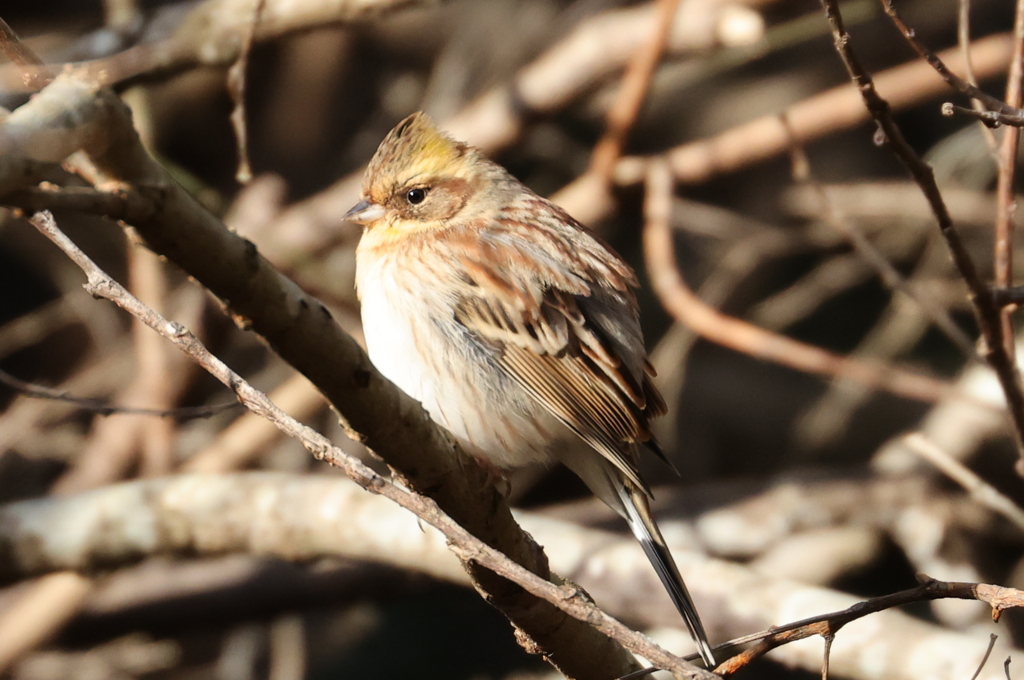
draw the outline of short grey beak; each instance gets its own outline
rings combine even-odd
[[[385,213],[384,207],[378,204],[372,203],[366,200],[361,200],[356,204],[343,216],[343,220],[359,224],[365,225],[375,221],[383,217]]]

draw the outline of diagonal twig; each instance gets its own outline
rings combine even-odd
[[[955,266],[968,288],[968,294],[984,343],[981,355],[995,371],[1007,401],[1015,441],[1020,459],[1017,466],[1019,473],[1024,474],[1024,385],[1014,360],[1006,350],[1007,339],[1002,325],[1001,308],[997,303],[990,288],[982,281],[976,267],[960,237],[937,186],[932,169],[908,143],[893,118],[888,104],[877,92],[872,78],[862,66],[852,48],[850,37],[845,28],[837,0],[820,0],[833,33],[834,45],[863,101],[884,136],[885,141],[905,166],[924,194],[950,251]]]
[[[905,446],[940,469],[946,475],[965,489],[975,501],[1006,518],[1024,532],[1024,510],[1009,498],[985,481],[946,451],[927,438],[922,433],[918,432],[906,436],[901,440]]]
[[[1024,125],[1024,112],[1019,107],[1003,101],[986,93],[953,73],[941,59],[918,39],[915,31],[904,22],[895,7],[894,0],[880,0],[884,10],[913,49],[934,68],[937,73],[951,86],[962,94],[979,101],[986,107],[1003,115],[1007,124],[1018,126]]]
[[[985,666],[990,656],[999,635],[994,634],[990,634],[990,639],[988,645],[976,671],[970,680],[977,680]]]
[[[142,408],[109,403],[105,400],[87,397],[82,397],[63,391],[24,381],[0,369],[0,383],[27,397],[70,403],[79,408],[104,416],[118,414],[144,415],[165,418],[192,419],[208,418],[227,410],[231,410],[239,407],[238,403],[227,403],[204,406],[179,407],[164,409]]]
[[[21,71],[22,80],[26,88],[32,91],[37,91],[47,84],[53,77],[52,70],[30,49],[21,41],[13,29],[0,17],[0,49]]]
[[[816,180],[811,171],[810,161],[802,144],[794,137],[791,153],[794,179],[810,188],[817,196],[827,222],[844,235],[856,251],[870,266],[874,268],[885,285],[891,289],[902,293],[912,300],[941,332],[968,357],[976,356],[974,345],[966,334],[953,320],[947,310],[925,295],[918,294],[896,268],[865,234],[846,218],[831,199],[827,189]],[[782,121],[789,127],[785,116]]]
[[[340,467],[355,482],[369,491],[382,495],[410,511],[443,533],[462,560],[475,562],[517,583],[530,592],[621,643],[627,648],[681,677],[708,680],[715,676],[658,647],[647,637],[630,629],[596,607],[579,588],[569,583],[558,585],[541,578],[475,537],[444,513],[434,501],[391,482],[332,444],[326,437],[293,419],[275,406],[269,399],[207,350],[198,339],[184,327],[163,317],[143,304],[104,272],[61,231],[49,213],[43,212],[31,217],[30,222],[65,253],[87,276],[86,289],[94,296],[110,300],[170,341],[226,386],[230,388],[247,408],[269,419],[287,434],[299,440],[316,458]]]

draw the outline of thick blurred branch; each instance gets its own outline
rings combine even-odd
[[[787,107],[785,113],[789,130],[776,113],[768,114],[709,138],[681,145],[667,152],[676,181],[686,183],[699,183],[721,174],[737,170],[786,152],[794,138],[803,144],[862,124],[871,119],[855,87],[844,84]],[[894,110],[903,110],[944,92],[947,86],[928,64],[914,61],[880,72],[877,77],[878,89],[886,93]],[[978,78],[986,78],[1005,71],[1014,46],[1011,34],[997,34],[975,41],[971,46],[971,53]],[[625,157],[616,168],[616,181],[622,184],[635,184],[643,181],[648,160],[643,157]],[[938,53],[945,61],[958,67],[962,64],[962,54],[955,48]]]
[[[570,35],[519,71],[513,83],[485,93],[456,116],[441,123],[443,128],[458,139],[463,139],[493,155],[518,139],[529,115],[549,115],[568,105],[625,63],[655,29],[655,7],[645,6],[610,11],[580,24]],[[787,152],[794,137],[803,144],[859,125],[871,119],[855,90],[847,83],[787,107],[789,131],[776,114],[765,115],[713,136],[684,144],[668,151],[674,173],[678,182],[701,183]],[[275,230],[260,237],[271,246],[276,265],[286,267],[337,238],[336,219],[358,199],[362,168],[314,196],[287,208],[275,221]],[[761,18],[747,8],[715,5],[705,27],[682,25],[683,11],[678,14],[665,51],[672,56],[710,49],[724,42],[732,24],[757,25]],[[877,79],[896,110],[905,110],[941,93],[947,87],[927,64],[916,61],[881,72]],[[612,202],[594,200],[595,185],[587,175],[562,188],[553,198],[584,224],[593,224],[608,216]],[[979,79],[1005,71],[1012,49],[1012,37],[1006,33],[977,40],[970,47]],[[614,181],[623,186],[642,182],[650,157],[626,156],[615,165]],[[742,45],[757,41],[763,29],[740,32]],[[939,54],[953,65],[961,63],[964,56],[951,50]]]
[[[628,64],[614,102],[607,113],[605,131],[592,150],[588,172],[596,175],[606,192],[616,162],[621,154],[629,133],[639,114],[662,53],[665,47],[681,0],[657,0],[657,18],[651,38],[633,55]]]
[[[0,507],[0,549],[12,556],[0,578],[9,579],[56,568],[102,569],[133,562],[153,554],[209,555],[240,551],[301,561],[336,555],[369,560],[422,571],[435,577],[468,585],[467,577],[445,547],[445,537],[384,498],[364,492],[346,479],[265,473],[226,475],[194,475],[126,483],[67,498],[29,500]],[[747,633],[796,618],[851,621],[863,608],[853,596],[773,578],[744,566],[703,557],[676,545],[674,549],[684,576],[720,631],[732,637],[761,638]],[[836,638],[833,654],[834,672],[849,677],[885,677],[895,680],[962,680],[974,671],[978,635],[958,634],[894,610],[846,624]],[[564,573],[570,573],[599,600],[608,600],[614,613],[651,625],[679,625],[668,598],[658,598],[658,582],[635,543],[628,538],[528,513],[519,516],[528,530],[550,549],[552,564]],[[930,583],[916,589],[871,601],[867,612],[936,597],[978,597],[1000,607],[1018,603],[1021,592],[984,585]],[[821,663],[817,646],[784,645],[771,655],[813,672]],[[819,634],[813,623],[800,621],[804,633]],[[1001,679],[1000,668],[982,675],[983,680]],[[679,535],[669,521],[667,536]],[[1000,654],[1015,652],[1001,645]]]
[[[441,123],[441,127],[457,139],[465,140],[492,156],[516,142],[532,119],[554,115],[585,95],[626,65],[659,28],[655,2],[637,6],[613,9],[584,20],[566,36],[518,71],[512,81],[492,88],[468,104],[460,113]],[[275,228],[261,235],[261,244],[266,243],[278,267],[286,267],[337,239],[339,217],[357,200],[364,168],[358,169],[316,195],[288,207],[274,221]],[[690,3],[689,10],[675,13],[666,41],[664,55],[677,58],[709,53],[720,47],[752,45],[763,37],[764,23],[759,13],[739,3],[724,2]],[[583,208],[590,208],[594,185],[588,180]],[[583,209],[577,217],[588,224],[587,211]],[[612,202],[602,201],[605,213]]]
[[[89,78],[103,85],[124,85],[139,78],[169,75],[198,66],[224,66],[235,62],[240,56],[243,46],[243,37],[252,23],[254,3],[250,0],[206,0],[184,15],[180,11],[167,13],[171,19],[182,16],[167,33],[167,21],[153,22],[165,33],[149,42],[139,44],[115,55],[79,65]],[[290,33],[322,27],[370,20],[395,11],[426,4],[428,0],[266,0],[254,37],[256,41],[270,40]],[[20,70],[8,67],[0,68],[0,89],[15,90],[27,86],[31,89],[37,89],[50,80],[50,67],[41,65],[34,69]]]
[[[495,88],[480,96],[455,117],[443,123],[443,127],[458,139],[464,139],[491,154],[516,141],[529,116],[549,115],[563,108],[627,64],[630,59],[651,42],[651,37],[659,31],[660,16],[656,2],[639,6],[613,9],[582,22],[565,38],[547,50],[517,74],[512,83]],[[763,20],[759,14],[737,2],[690,3],[692,10],[675,12],[665,37],[664,54],[675,57],[707,52],[722,46],[751,44],[763,36]]]

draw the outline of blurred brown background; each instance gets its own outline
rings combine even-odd
[[[964,372],[984,373],[918,303],[923,297],[971,341],[977,336],[964,291],[918,190],[889,151],[872,142],[873,125],[824,108],[805,144],[811,179],[794,178],[789,150],[743,159],[743,124],[790,110],[848,82],[818,3],[807,0],[686,0],[622,153],[643,158],[736,135],[740,160],[678,175],[673,221],[677,260],[687,282],[722,312],[830,352],[934,379],[923,396],[802,372],[703,339],[670,316],[648,284],[641,245],[644,188],[621,162],[609,194],[557,194],[585,173],[630,57],[655,28],[653,5],[594,0],[503,0],[412,3],[343,24],[324,14],[257,41],[249,57],[245,101],[254,182],[240,186],[225,63],[140,68],[134,56],[172,40],[185,41],[181,20],[204,3],[4,0],[0,15],[49,63],[107,59],[145,141],[182,183],[289,276],[329,305],[344,328],[359,337],[352,258],[359,231],[339,218],[356,197],[361,169],[385,133],[406,114],[422,108],[458,137],[481,146],[537,192],[557,197],[616,247],[641,274],[642,322],[672,410],[657,432],[681,477],[653,463],[645,471],[657,487],[659,512],[694,533],[689,547],[817,585],[870,597],[913,586],[916,571],[942,578],[1024,586],[1021,526],[982,506],[894,438],[917,429],[1018,504],[1024,495],[999,398],[967,386]],[[244,555],[188,557],[176,554],[113,567],[52,622],[42,615],[39,638],[0,656],[5,675],[22,680],[52,678],[527,678],[551,672],[517,647],[505,621],[470,590],[396,567],[341,559],[295,562]],[[84,294],[81,273],[25,223],[4,209],[0,224],[0,369],[20,379],[111,404],[161,409],[230,404],[233,396],[111,305]],[[252,469],[335,476],[294,442],[268,434],[225,434],[242,413],[235,407],[202,418],[108,415],[0,387],[0,502],[76,493],[136,477]],[[58,213],[59,224],[108,271],[148,302],[193,330],[229,365],[273,396],[294,374],[253,336],[237,328],[210,296],[103,219]],[[990,279],[995,167],[980,127],[962,116],[940,116],[939,104],[957,98],[923,68],[881,93],[906,98],[896,115],[910,143],[931,161],[959,226],[984,276]],[[512,498],[522,507],[621,531],[570,473],[557,469],[517,473]],[[859,55],[876,74],[915,60],[911,49],[872,0],[843,4]],[[958,4],[951,0],[905,0],[897,6],[924,43],[939,51],[956,45]],[[345,441],[334,415],[299,384],[285,408],[380,468],[357,444]],[[939,626],[975,633],[979,659],[987,641],[986,611],[920,606],[909,613]],[[1010,39],[1012,2],[976,0],[970,4],[971,37]],[[838,225],[845,225],[886,257],[916,296],[894,292]],[[984,89],[1002,97],[1008,59],[979,69]],[[28,98],[8,71],[0,83],[0,105],[13,110]],[[798,677],[815,670],[765,660],[745,673]],[[5,617],[31,585],[23,582],[0,591],[0,633]],[[1021,644],[1018,619],[1000,627],[1005,643]],[[484,106],[499,93],[509,101],[499,117]],[[803,499],[797,511],[780,488]],[[729,511],[744,519],[715,525]]]

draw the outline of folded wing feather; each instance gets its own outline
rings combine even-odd
[[[471,279],[456,307],[456,319],[477,337],[498,351],[500,363],[510,376],[575,433],[605,457],[637,488],[648,491],[637,470],[636,444],[650,439],[649,418],[664,412],[664,402],[649,379],[653,372],[644,355],[635,310],[630,308],[632,295],[591,284],[588,296],[564,291],[540,281],[525,281],[489,270],[486,279],[472,277],[474,267],[467,268]],[[520,290],[520,295],[493,295],[495,284],[507,291]],[[627,328],[604,328],[615,318]],[[628,347],[626,341],[635,338],[636,347]],[[631,351],[640,356],[624,356]]]

